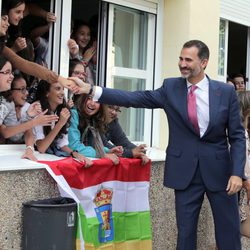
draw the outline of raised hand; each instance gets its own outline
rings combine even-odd
[[[23,37],[18,37],[15,41],[12,47],[12,49],[16,52],[20,51],[27,47],[26,39]]]
[[[96,45],[94,45],[92,46],[86,50],[83,56],[84,63],[85,62],[87,62],[87,64],[96,53]]]
[[[72,99],[68,99],[67,103],[67,107],[70,109],[73,108],[74,104],[74,103]]]
[[[70,117],[70,112],[67,108],[63,108],[60,113],[59,120],[58,122],[62,124],[63,125],[65,125]]]
[[[51,126],[52,123],[58,121],[59,117],[56,115],[47,115],[45,114],[49,111],[47,109],[41,113],[35,118],[33,120],[34,122],[34,126],[42,125],[43,126]]]
[[[41,105],[39,101],[35,101],[37,102],[32,103],[29,107],[27,111],[28,116],[31,117],[35,117],[41,113],[42,111]]]
[[[77,56],[79,53],[79,47],[75,40],[73,39],[69,39],[67,43],[71,57],[73,58],[77,57]]]

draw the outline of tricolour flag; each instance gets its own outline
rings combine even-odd
[[[89,168],[84,168],[80,163],[70,157],[62,160],[50,162],[43,162],[50,166],[46,168],[58,184],[61,195],[73,198],[78,204],[78,212],[77,249],[96,250],[102,249],[109,250],[119,249],[120,250],[152,250],[152,244],[151,225],[150,218],[148,190],[149,192],[150,168],[150,163],[141,167],[141,159],[129,159],[121,158],[119,165],[114,166],[109,159],[94,160],[93,165]]]

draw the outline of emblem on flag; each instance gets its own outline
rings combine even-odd
[[[99,235],[98,233],[99,242],[102,243],[106,242],[111,241],[114,239],[114,229],[112,215],[112,202],[111,204],[113,193],[112,189],[101,188],[96,194],[96,195],[93,201],[94,202],[96,206],[95,210],[99,223],[100,223],[99,228]]]

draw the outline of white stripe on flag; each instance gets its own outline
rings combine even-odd
[[[72,188],[72,192],[73,191],[80,201],[84,209],[87,218],[96,217],[94,208],[96,207],[93,201],[97,192],[101,188],[110,188],[113,190],[112,207],[112,212],[130,212],[149,211],[149,202],[148,198],[149,182],[131,182],[111,181],[107,181],[109,182],[104,182],[98,185],[93,186],[86,188],[82,190]]]

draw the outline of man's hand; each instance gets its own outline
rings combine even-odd
[[[231,176],[229,179],[226,190],[228,193],[228,195],[232,195],[240,191],[242,187],[242,179],[238,176]]]
[[[74,82],[76,84],[69,89],[75,94],[88,94],[90,90],[91,86],[90,84],[84,82],[80,79],[76,77],[69,77],[68,79]]]
[[[72,80],[65,78],[61,76],[58,77],[58,82],[65,88],[69,89],[70,90],[74,87],[78,86],[77,85],[74,80]]]

